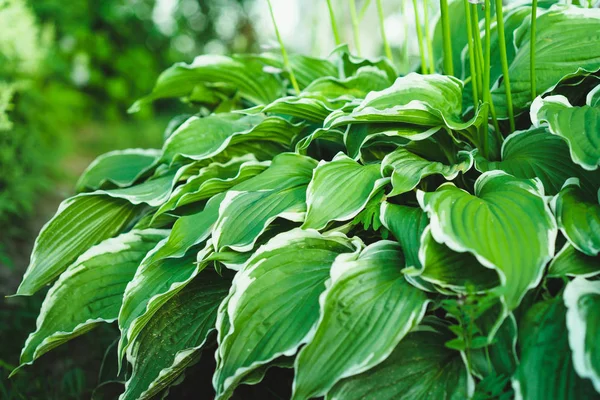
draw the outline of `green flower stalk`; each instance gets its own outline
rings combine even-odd
[[[423,0],[424,14],[425,37],[427,46],[427,50],[429,63],[429,71],[431,74],[435,73],[435,62],[433,52],[432,38],[430,30],[429,11],[429,0]]]
[[[425,57],[424,40],[419,16],[417,0],[413,0],[413,5],[415,17],[415,22],[418,41],[420,57],[421,59],[421,68],[423,74],[429,74],[428,69]]]
[[[360,50],[359,23],[356,7],[355,0],[349,0],[349,5],[352,24],[353,29],[354,41],[356,52],[359,57],[362,50]]]
[[[277,25],[272,6],[271,1],[267,0],[271,17],[274,27],[275,32],[281,49],[284,66],[285,70],[289,73],[290,80],[293,87],[296,93],[300,93],[300,89],[294,74],[293,70],[290,65],[288,56],[282,39],[279,31]]]
[[[536,83],[535,60],[535,54],[536,32],[537,8],[537,0],[533,0],[532,5],[531,23],[530,46],[530,70],[531,92],[532,100],[536,99]]]
[[[440,0],[440,4],[441,16],[443,35],[444,57],[444,73],[448,75],[454,75],[452,52],[452,48],[450,26],[450,20],[447,0]]]
[[[479,76],[478,76],[475,64],[475,53],[473,33],[473,29],[471,16],[471,12],[469,4],[469,0],[463,0],[464,3],[466,20],[468,45],[469,57],[470,71],[471,81],[474,103],[476,106],[479,104],[478,81]]]
[[[336,46],[339,46],[341,43],[341,41],[334,12],[331,0],[327,0],[328,9],[330,17],[330,21],[333,33]]]
[[[377,0],[378,18],[379,16],[381,34],[386,55],[388,59],[392,62],[393,62],[393,57],[389,43],[385,32],[384,19],[383,9],[382,5],[381,0]]]
[[[479,27],[479,14],[478,10],[477,5],[471,4],[471,13],[472,22],[471,20],[473,38],[474,44],[474,61],[476,72],[477,84],[479,95],[479,99],[483,100],[484,94],[483,77],[483,61],[482,46]]]
[[[506,94],[508,112],[511,132],[515,132],[515,124],[512,99],[507,52],[505,37],[505,33],[503,13],[503,4],[502,0],[496,0],[496,9],[498,32],[499,45],[504,82]]]

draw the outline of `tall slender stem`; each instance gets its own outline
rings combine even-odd
[[[443,35],[444,57],[444,73],[447,75],[454,75],[452,52],[452,47],[450,25],[450,20],[447,0],[440,0],[440,5],[442,25]]]
[[[514,132],[515,128],[515,124],[512,99],[507,52],[505,37],[505,32],[503,14],[503,0],[496,0],[496,15],[498,31],[498,36],[500,53],[505,89],[507,106],[511,132]]]
[[[409,28],[408,19],[406,13],[406,0],[400,0],[401,21],[404,28],[404,43],[402,55],[403,59],[403,68],[410,70],[409,51],[408,41],[409,35]]]
[[[423,39],[423,35],[419,16],[417,0],[413,0],[413,5],[415,17],[416,30],[417,34],[419,49],[420,56],[421,60],[421,69],[423,74],[428,74],[428,68],[426,63],[424,46]]]
[[[272,6],[271,1],[267,0],[275,32],[281,49],[284,67],[289,74],[290,80],[294,89],[296,93],[300,93],[300,89],[294,74],[293,70],[290,65],[288,56],[282,39],[279,31],[277,25]]]
[[[357,54],[359,57],[361,52],[360,47],[359,26],[359,22],[357,14],[355,0],[349,0],[349,5],[352,24],[353,29],[354,43]]]
[[[378,13],[382,38],[386,55],[388,59],[392,62],[393,62],[393,57],[389,43],[385,32],[384,19],[383,7],[382,6],[381,0],[376,1],[377,5]]]
[[[336,46],[339,46],[341,43],[341,41],[339,33],[335,16],[331,0],[327,0],[328,9],[330,17],[330,21],[333,33]]]
[[[537,0],[533,0],[532,3],[531,25],[530,44],[530,70],[531,92],[532,100],[536,98],[536,83],[535,60],[536,31],[537,9]]]
[[[490,111],[497,136],[499,134],[499,126],[497,120],[494,106],[492,102],[490,87],[491,59],[491,4],[490,0],[485,0],[485,45],[484,68],[484,74],[483,78],[485,102],[489,104]],[[484,139],[484,146],[486,150],[486,155],[489,159],[488,136],[486,132]]]
[[[359,12],[359,17],[358,15],[359,21],[362,21],[371,2],[371,0],[366,0],[361,8]]]
[[[434,58],[433,51],[432,39],[430,31],[429,10],[429,0],[423,0],[424,14],[425,38],[427,46],[428,59],[429,63],[429,73],[435,73],[435,62]]]
[[[473,32],[471,16],[471,12],[468,0],[463,0],[465,9],[465,13],[467,30],[468,47],[470,66],[470,70],[471,82],[475,107],[476,110],[479,104],[478,85],[478,78],[476,69],[475,64],[475,56],[474,47]]]
[[[472,8],[471,12],[474,46],[474,55],[475,63],[477,74],[477,83],[479,91],[479,98],[484,102],[483,96],[484,90],[482,74],[483,76],[483,60],[481,39],[480,35],[479,20],[479,15],[477,5],[470,4]]]

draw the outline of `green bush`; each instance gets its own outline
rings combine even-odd
[[[268,386],[276,369],[293,370],[293,379],[283,380],[292,398],[457,399],[472,398],[575,399],[597,398],[600,385],[598,338],[600,252],[600,87],[598,80],[600,65],[600,10],[541,3],[538,9],[522,3],[493,11],[488,0],[482,21],[477,7],[464,0],[443,8],[438,30],[465,29],[464,37],[446,33],[434,44],[440,57],[421,66],[421,72],[399,77],[388,58],[366,59],[350,54],[346,46],[339,46],[327,59],[269,54],[197,57],[191,64],[176,64],[160,76],[154,90],[131,108],[166,97],[179,97],[199,106],[199,114],[174,122],[168,129],[162,149],[134,149],[107,153],[93,162],[79,179],[76,196],[66,199],[39,235],[17,295],[30,295],[51,283],[34,331],[23,346],[20,369],[52,349],[104,322],[119,324],[118,366],[127,379],[121,399],[144,399],[166,393],[205,352],[214,353],[216,363],[211,387],[202,387],[194,396],[228,399],[245,385]],[[199,364],[210,366],[208,353]]]
[[[0,224],[5,227],[1,235],[3,246],[8,244],[5,240],[21,233],[22,227],[15,221],[27,217],[32,212],[36,199],[48,184],[56,163],[66,146],[64,131],[69,125],[69,115],[80,110],[76,95],[70,90],[45,80],[46,57],[52,42],[49,32],[39,27],[34,16],[22,0],[0,0]]]

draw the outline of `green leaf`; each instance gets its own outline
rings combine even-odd
[[[349,254],[338,257],[331,268],[331,285],[321,296],[321,315],[314,335],[300,352],[295,363],[296,372],[292,399],[305,399],[324,395],[340,379],[364,372],[385,360],[408,331],[420,322],[425,312],[428,301],[424,293],[406,282],[400,269],[403,259],[399,244],[388,241],[379,241],[367,247],[359,254]]]
[[[358,71],[367,67],[373,67],[383,72],[387,77],[390,84],[392,82],[398,77],[398,73],[391,61],[384,57],[368,58],[364,58],[356,56],[351,53],[347,44],[342,44],[332,51],[330,58],[335,65],[337,66],[342,78],[349,77],[358,73]]]
[[[296,222],[302,222],[306,208],[306,191],[317,162],[311,158],[291,153],[285,153],[276,157],[269,168],[259,175],[236,186],[226,194],[219,211],[219,217],[213,230],[213,241],[218,252],[226,247],[241,252],[248,251],[252,249],[256,240],[273,220],[279,217]]]
[[[389,154],[382,161],[381,170],[382,176],[391,176],[391,181],[393,189],[387,196],[391,197],[402,194],[410,191],[417,187],[421,180],[430,175],[439,174],[443,176],[447,180],[451,180],[457,177],[460,172],[464,173],[472,167],[473,163],[472,155],[468,152],[463,151],[459,152],[456,162],[449,165],[440,162],[430,161],[412,152],[405,148],[401,147]]]
[[[569,334],[569,343],[573,356],[573,366],[580,377],[590,379],[596,391],[600,392],[600,347],[598,341],[599,334],[600,304],[600,281],[588,281],[580,276],[567,284],[564,293],[564,303],[567,308],[566,323]]]
[[[356,159],[360,158],[362,149],[367,146],[373,140],[388,141],[396,143],[408,143],[409,139],[414,141],[423,140],[431,136],[439,131],[439,127],[435,127],[431,128],[427,127],[407,125],[403,126],[383,124],[357,124],[348,126],[344,135],[344,142],[348,151],[346,152],[351,158]]]
[[[361,165],[340,152],[331,162],[321,161],[315,171],[306,193],[307,211],[303,228],[323,229],[330,221],[346,221],[355,217],[366,205],[376,192],[389,182],[389,178],[382,178],[379,170],[380,164]]]
[[[132,204],[136,205],[144,203],[152,207],[157,207],[167,201],[172,190],[175,185],[182,170],[177,171],[167,172],[164,175],[153,178],[139,184],[125,188],[106,190],[98,190],[92,194],[103,195],[107,195],[111,197],[123,199],[128,201]]]
[[[229,113],[231,114],[215,114],[201,118],[193,116],[179,127],[167,140],[164,145],[162,159],[169,162],[181,157],[197,160],[204,160],[216,156],[230,146],[251,140],[270,141],[280,144],[289,145],[302,128],[300,124],[295,125],[279,117],[265,117],[261,115],[248,115]]]
[[[126,357],[133,367],[133,371],[125,387],[125,392],[120,396],[119,400],[148,399],[162,391],[182,373],[186,367],[199,358],[200,350],[206,342],[209,333],[214,330],[218,306],[228,293],[231,280],[218,275],[211,267],[203,271],[190,283],[166,302],[153,316],[131,344]]]
[[[198,173],[188,178],[185,183],[175,189],[171,194],[168,201],[162,205],[156,213],[155,216],[161,215],[165,212],[193,203],[199,202],[210,198],[262,172],[270,165],[269,161],[260,162],[251,154],[241,157],[236,157],[225,163],[214,162],[205,167],[201,168]]]
[[[319,140],[317,144],[321,142],[328,142],[339,145],[341,148],[343,145],[343,132],[339,130],[335,129],[329,129],[317,128],[309,134],[297,142],[295,150],[298,154],[306,155],[310,146],[316,141]]]
[[[55,283],[46,296],[38,318],[36,331],[30,334],[21,353],[21,366],[29,364],[50,350],[90,330],[102,322],[113,322],[117,317],[127,283],[132,279],[141,261],[156,244],[167,235],[168,231],[162,230],[145,230],[143,231],[131,231],[114,238],[106,240],[84,252],[75,263],[71,264]]]
[[[500,285],[499,275],[493,270],[485,267],[478,262],[475,256],[467,252],[463,253],[452,251],[448,246],[438,243],[434,239],[428,226],[421,236],[421,245],[418,249],[422,270],[413,272],[407,271],[412,276],[416,276],[430,283],[459,293],[466,294],[470,291],[474,290],[478,292],[490,290]]]
[[[383,362],[371,369],[359,375],[342,380],[326,396],[326,400],[355,400],[369,398],[380,400],[421,400],[438,399],[461,400],[468,398],[473,394],[474,384],[461,357],[461,353],[447,348],[443,344],[449,339],[449,335],[440,333],[429,328],[410,333],[401,341],[390,356]]]
[[[512,384],[517,398],[527,400],[548,399],[548,394],[552,393],[553,399],[559,400],[586,399],[596,399],[597,395],[589,381],[581,379],[576,373],[573,367],[565,316],[566,310],[561,298],[557,298],[537,303],[529,309],[519,326],[520,363],[514,376]]]
[[[586,98],[586,104],[592,107],[600,107],[600,85],[599,85],[589,92]]]
[[[556,255],[549,266],[548,273],[548,277],[580,276],[585,277],[591,277],[600,274],[600,256],[593,257],[585,255],[579,251],[569,243],[567,241],[563,247]]]
[[[600,185],[600,174],[584,171],[571,160],[567,143],[564,139],[550,133],[547,128],[543,127],[511,133],[502,144],[501,161],[488,161],[477,152],[475,154],[475,167],[482,172],[497,170],[502,170],[518,178],[525,179],[531,179],[536,178],[540,179],[544,186],[545,192],[550,195],[556,195],[567,179],[573,177],[577,177],[581,179],[585,186],[591,190]]]
[[[118,350],[120,364],[131,343],[160,308],[187,285],[197,275],[207,266],[203,259],[212,251],[212,245],[209,240],[204,249],[196,255],[196,252],[191,252],[180,258],[166,258],[157,260],[151,256],[161,248],[163,241],[147,255],[137,270],[132,280],[128,283],[123,296],[123,302],[118,317],[118,323],[121,334]]]
[[[303,90],[302,94],[307,94],[313,96],[318,95],[330,100],[337,99],[344,99],[348,100],[357,99],[362,99],[372,91],[384,90],[393,82],[388,79],[386,73],[375,67],[365,66],[357,70],[356,74],[345,78],[338,78],[331,76],[323,77],[313,82]]]
[[[550,91],[561,81],[567,78],[591,72],[597,72],[600,68],[600,45],[595,35],[600,28],[600,9],[584,9],[576,6],[566,7],[556,6],[537,17],[535,48],[535,56],[536,96]],[[530,34],[529,29],[514,40],[518,50],[509,67],[510,83],[515,114],[525,110],[530,105],[532,100],[530,74]],[[507,112],[504,80],[499,80],[492,91],[492,98],[498,117],[507,118]],[[531,24],[527,19],[526,24]]]
[[[422,266],[419,260],[420,239],[429,222],[427,215],[420,208],[398,205],[386,202],[381,203],[381,212],[380,216],[382,224],[390,231],[399,243],[403,251],[405,262],[405,268],[410,269],[421,269]]]
[[[551,205],[556,217],[560,230],[567,238],[572,245],[578,250],[589,256],[597,256],[600,252],[600,205],[596,202],[589,202],[580,187],[576,177],[568,180],[563,188],[558,195],[553,198]]]
[[[281,95],[283,91],[281,83],[274,75],[264,72],[262,63],[252,59],[237,58],[215,55],[203,55],[195,58],[191,64],[177,63],[162,73],[159,77],[151,94],[139,100],[130,108],[129,112],[136,112],[143,105],[162,98],[181,97],[190,95],[197,85],[209,84],[218,87],[219,85],[235,89],[240,97],[256,104],[266,104],[271,102]]]
[[[76,186],[78,191],[83,191],[88,189],[95,190],[103,187],[108,184],[120,187],[125,187],[131,185],[153,166],[160,155],[160,151],[153,149],[129,149],[114,151],[101,155],[92,162],[81,175]]]
[[[331,266],[338,254],[356,252],[361,244],[356,241],[352,242],[340,233],[322,235],[313,230],[295,229],[275,237],[257,251],[243,268],[235,276],[228,301],[226,318],[229,323],[219,326],[220,345],[217,355],[217,368],[213,380],[217,399],[227,399],[242,379],[256,369],[283,355],[288,356],[294,355],[301,344],[306,343],[311,336],[319,317],[319,296],[325,289],[325,282],[329,277]],[[228,328],[225,335],[222,328]]]
[[[557,233],[556,224],[550,211],[544,200],[542,188],[534,181],[517,179],[500,171],[486,172],[478,178],[475,184],[475,194],[473,195],[450,184],[443,184],[435,192],[427,193],[419,191],[417,197],[422,208],[429,213],[431,230],[434,239],[455,251],[472,253],[483,266],[498,270],[502,284],[499,293],[504,299],[509,311],[518,306],[522,298],[528,290],[538,285],[542,277],[545,266],[554,253],[554,243]]]
[[[203,210],[197,213],[180,217],[174,224],[167,240],[161,243],[145,262],[150,264],[166,258],[179,258],[184,256],[192,247],[205,241],[211,235],[213,227],[217,220],[219,215],[219,208],[225,196],[223,192],[211,198],[207,203]]]
[[[578,107],[573,107],[564,96],[550,96],[545,98],[537,97],[531,107],[531,118],[534,125],[539,126],[543,123],[547,123],[550,131],[554,134],[562,137],[568,142],[572,160],[586,170],[596,170],[600,164],[600,109],[588,106]]]
[[[31,295],[60,275],[74,260],[92,246],[121,232],[137,214],[138,208],[127,201],[106,196],[90,194],[82,194],[63,201],[53,218],[43,227],[35,242],[29,266],[17,291],[17,295]]]
[[[291,67],[301,88],[306,87],[316,80],[323,77],[336,76],[337,74],[337,68],[331,61],[324,59],[312,57],[300,54],[292,54],[289,58]]]
[[[337,68],[330,60],[308,56],[301,54],[289,54],[289,60],[290,66],[293,71],[300,88],[304,88],[309,85],[314,81],[322,77],[337,76]],[[285,65],[281,53],[264,53],[259,56],[254,56],[270,66],[282,70],[283,75],[289,78],[289,73],[285,69]]]
[[[281,98],[263,108],[263,112],[268,113],[286,115],[302,119],[310,122],[321,123],[325,120],[330,113],[343,105],[343,103],[336,106],[322,97],[294,96]]]
[[[403,77],[397,79],[392,86],[381,91],[374,91],[369,93],[359,106],[349,113],[338,111],[333,112],[325,122],[325,127],[336,127],[356,123],[400,123],[432,127],[441,127],[446,126],[454,130],[463,130],[480,123],[481,116],[477,115],[470,121],[466,122],[462,121],[462,98],[463,82],[453,77],[438,75],[423,75],[411,73]]]

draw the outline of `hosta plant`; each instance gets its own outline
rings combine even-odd
[[[290,371],[289,394],[292,399],[463,399],[467,398],[580,399],[597,398],[600,391],[600,280],[600,169],[600,9],[547,1],[511,4],[441,0],[441,16],[423,51],[424,64],[416,71],[400,77],[389,58],[366,59],[350,53],[347,46],[338,46],[327,59],[272,53],[230,56],[200,56],[190,64],[177,64],[162,73],[153,91],[132,107],[166,97],[180,97],[198,109],[197,115],[175,120],[166,132],[162,149],[134,149],[107,153],[93,162],[78,181],[78,194],[66,200],[41,232],[17,295],[30,295],[51,284],[34,331],[23,346],[20,369],[53,348],[105,322],[119,327],[118,364],[126,380],[121,400],[144,399],[167,393],[193,363],[215,360],[211,392],[198,393],[199,398],[229,399],[241,385],[260,385],[275,367]]]

